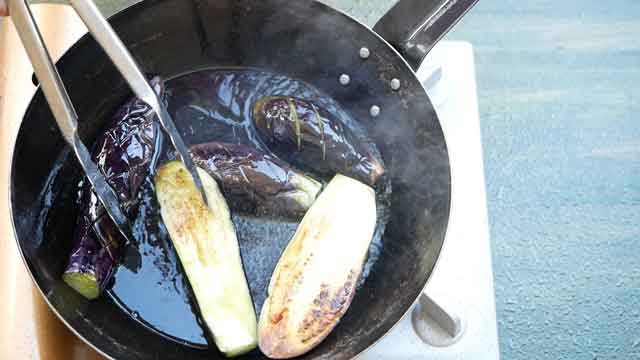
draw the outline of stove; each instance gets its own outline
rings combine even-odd
[[[470,43],[454,41],[441,41],[430,53],[418,72],[418,76],[425,86],[439,116],[448,145],[452,170],[452,206],[447,234],[440,259],[420,301],[388,335],[359,357],[366,360],[385,359],[489,360],[499,359],[499,352],[486,199],[481,137],[478,109],[474,67],[473,49]]]
[[[362,355],[359,359],[453,359],[494,360],[499,358],[490,247],[488,228],[483,164],[472,46],[468,43],[443,41],[433,49],[418,73],[425,85],[440,117],[448,144],[451,158],[453,191],[450,224],[441,258],[420,302],[390,333]],[[0,19],[0,63],[0,205],[0,292],[5,304],[0,310],[0,359],[24,359],[43,360],[50,359],[97,360],[102,358],[71,333],[50,311],[34,287],[19,257],[12,232],[8,210],[8,170],[10,162],[10,152],[23,110],[35,89],[30,82],[31,69],[10,21]],[[87,30],[66,6],[41,4],[32,8],[55,59]]]

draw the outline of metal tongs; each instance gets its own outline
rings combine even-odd
[[[90,153],[79,137],[77,130],[77,115],[66,90],[46,48],[42,37],[26,0],[9,0],[9,13],[35,71],[37,77],[60,130],[65,140],[73,149],[97,196],[104,206],[108,214],[128,241],[132,240],[129,223],[121,208],[118,196],[108,184],[103,174],[92,160]],[[90,32],[112,61],[138,98],[147,103],[155,112],[162,127],[169,137],[179,156],[191,175],[206,204],[209,204],[200,178],[186,146],[164,104],[157,96],[133,58],[117,35],[95,5],[92,0],[69,0],[71,5],[87,27]]]

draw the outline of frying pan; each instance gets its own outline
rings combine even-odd
[[[309,359],[349,359],[359,354],[378,340],[400,320],[420,295],[433,270],[442,247],[449,217],[451,191],[449,158],[444,136],[436,113],[415,72],[428,51],[477,0],[400,0],[371,30],[347,15],[318,2],[307,0],[146,0],[122,11],[109,20],[145,71],[170,78],[200,69],[220,67],[249,67],[263,69],[307,82],[334,99],[363,127],[378,145],[392,184],[390,216],[382,241],[382,251],[348,311],[334,331],[315,349],[300,358]],[[116,359],[211,359],[222,358],[215,348],[201,349],[160,336],[129,316],[108,296],[89,302],[66,286],[60,279],[71,244],[76,214],[74,198],[80,172],[77,165],[61,166],[60,160],[68,152],[42,93],[38,89],[26,111],[13,153],[10,181],[10,202],[13,225],[20,250],[34,281],[53,310],[77,335],[106,356]],[[56,64],[80,118],[80,135],[90,145],[114,110],[129,95],[129,90],[100,48],[89,36],[84,36]],[[263,359],[263,355],[254,351],[240,359]],[[346,73],[352,79],[346,87],[337,80]],[[268,255],[277,260],[280,251]]]

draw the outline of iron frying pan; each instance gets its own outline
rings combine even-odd
[[[400,0],[371,30],[347,15],[318,2],[306,0],[146,0],[122,11],[109,20],[145,71],[169,78],[199,69],[230,66],[260,68],[305,81],[334,99],[365,128],[379,147],[392,183],[391,214],[383,239],[382,253],[340,324],[318,347],[301,358],[308,359],[350,359],[371,346],[399,321],[420,295],[434,268],[444,240],[449,216],[451,192],[449,159],[444,136],[435,111],[415,72],[429,50],[478,0]],[[69,166],[59,165],[66,148],[42,93],[38,90],[26,111],[13,153],[10,183],[12,221],[20,250],[30,273],[51,308],[75,333],[104,355],[116,359],[211,359],[222,358],[215,348],[202,349],[159,336],[129,316],[106,295],[89,303],[65,285],[60,279],[71,244],[75,220],[74,193],[80,174],[78,167],[69,159]],[[84,36],[64,55],[57,65],[80,118],[80,132],[86,144],[91,144],[109,116],[129,93],[125,83],[92,38]],[[339,85],[340,74],[349,74],[352,82],[347,86]],[[253,352],[239,359],[263,359],[263,354]],[[58,180],[46,199],[42,197],[54,178]],[[370,110],[374,104],[380,108],[379,116],[373,117]],[[359,52],[363,47],[369,50],[369,58],[363,58]],[[393,79],[399,80],[399,90],[390,85]],[[281,253],[273,251],[274,262]]]

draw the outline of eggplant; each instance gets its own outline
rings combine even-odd
[[[190,150],[195,163],[210,174],[221,185],[223,193],[234,211],[248,212],[257,215],[274,215],[292,218],[299,218],[306,212],[322,188],[320,183],[293,169],[287,164],[273,156],[261,152],[245,145],[216,142],[211,142],[194,146]]]
[[[348,176],[353,177],[367,184],[372,185],[384,174],[384,166],[373,144],[360,138],[333,115],[321,107],[311,102],[297,98],[280,96],[268,96],[257,101],[253,108],[252,121],[265,143],[272,145],[272,150],[279,156],[298,164],[311,165],[315,171],[332,175],[336,173],[342,173]]]
[[[236,356],[252,350],[257,344],[256,316],[243,268],[237,239],[227,203],[214,179],[205,171],[197,168],[208,198],[209,208],[204,202],[190,174],[181,162],[173,161],[160,167],[155,177],[156,193],[160,205],[161,215],[192,289],[203,319],[206,325],[211,332],[218,349],[227,356]]]
[[[107,179],[108,183],[118,195],[125,214],[130,218],[134,217],[137,210],[136,200],[139,190],[153,167],[159,151],[162,135],[154,119],[154,112],[146,103],[139,99],[133,97],[117,110],[105,132],[97,139],[92,152],[92,158]],[[85,179],[81,188],[80,213],[77,220],[73,246],[68,261],[68,265],[63,275],[63,280],[71,287],[88,299],[96,299],[105,287],[114,271],[114,267],[120,257],[125,240],[109,216],[93,191],[89,182]],[[149,80],[153,88],[161,96],[165,95],[163,82],[158,76]]]
[[[272,275],[268,289],[268,296],[261,311],[258,328],[259,348],[269,358],[282,359],[302,355],[320,343],[335,327],[350,305],[356,291],[356,287],[374,231],[376,220],[375,192],[372,188],[358,181],[342,175],[336,175],[320,195],[304,217],[290,242],[281,256]]]

